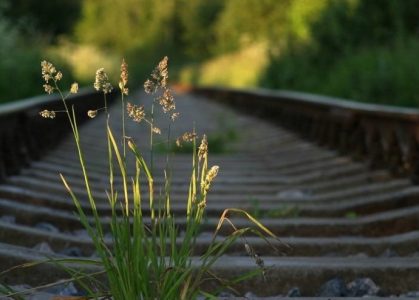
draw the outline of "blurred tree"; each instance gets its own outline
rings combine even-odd
[[[214,28],[214,25],[223,9],[226,2],[225,0],[214,0],[210,1],[204,0],[181,0],[179,3],[181,8],[179,12],[180,21],[182,26],[182,43],[184,46],[185,53],[195,59],[201,59],[209,57],[212,53],[216,40],[216,36]]]
[[[2,14],[5,7],[0,5],[0,93],[0,103],[26,97],[43,91],[39,87],[39,82],[33,79],[39,77],[39,64],[41,57],[40,48],[37,46],[33,46],[28,43],[26,38],[24,39],[18,28],[7,18]]]
[[[0,2],[0,98],[0,102],[6,102],[43,93],[40,71],[40,61],[45,57],[46,39],[43,35],[50,35],[54,31],[43,32],[42,37],[40,31],[35,29],[24,27],[35,22],[29,20],[29,12],[24,9],[20,6],[22,12],[16,13],[16,17],[6,16],[6,11],[10,14],[12,10],[17,8],[19,3],[23,5],[23,2],[16,1],[12,6],[5,2]],[[63,83],[69,85],[73,79],[70,75],[63,77]],[[67,66],[58,60],[56,62],[67,75]]]
[[[78,19],[80,15],[80,10],[81,0],[62,0],[58,1],[42,0],[2,0],[6,3],[4,11],[4,16],[15,22],[19,22],[22,31],[32,33],[33,28],[42,33],[55,37],[62,34],[67,34],[72,32],[74,24]]]
[[[334,95],[344,97],[396,104],[400,103],[413,105],[418,98],[419,90],[418,85],[412,85],[410,79],[414,80],[419,77],[419,68],[411,62],[419,60],[417,50],[419,42],[419,0],[384,0],[380,1],[370,0],[326,0],[326,5],[319,10],[318,17],[313,18],[309,26],[309,34],[310,38],[308,43],[299,43],[295,32],[291,32],[287,45],[280,54],[273,55],[262,81],[266,86],[309,91]],[[298,12],[297,17],[302,15]],[[297,2],[305,0],[295,0]]]
[[[380,1],[370,0],[329,0],[329,6],[323,12],[322,16],[312,24],[311,30],[316,46],[326,56],[332,53],[341,53],[347,50],[360,48],[373,45],[384,45],[405,39],[407,35],[417,34],[419,30],[419,4],[418,0],[384,0]]]
[[[77,38],[80,42],[93,44],[123,53],[135,48],[147,48],[156,42],[173,43],[175,34],[173,24],[175,17],[176,0],[84,0],[82,7],[82,17],[76,27],[75,33]]]
[[[321,13],[323,12],[329,1],[327,0],[293,0],[290,4],[290,6],[287,12],[288,17],[287,20],[287,37],[299,42],[307,43],[311,42],[311,24],[318,19]]]
[[[243,47],[256,42],[274,41],[279,42],[281,37],[283,37],[287,28],[287,11],[290,6],[291,0],[228,0],[215,25],[215,31],[217,38],[217,49],[219,53],[237,50]]]

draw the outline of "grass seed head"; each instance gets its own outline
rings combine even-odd
[[[208,171],[206,179],[208,182],[212,182],[213,180],[217,175],[219,170],[219,166],[212,166],[210,170]]]
[[[161,132],[160,128],[153,126],[152,129],[153,133],[160,134],[161,134]]]
[[[174,121],[179,117],[180,113],[179,112],[175,112],[173,113],[172,113],[170,118],[171,118],[172,121]]]
[[[105,95],[106,94],[111,92],[113,88],[111,84],[105,71],[104,72],[104,68],[101,68],[96,71],[96,75],[94,84],[94,88],[98,91],[102,91]]]
[[[176,109],[174,98],[170,90],[165,88],[162,94],[158,99],[159,100],[159,104],[161,105],[164,112],[165,113],[171,112],[172,111]]]
[[[151,75],[151,79],[146,80],[144,84],[144,88],[145,92],[149,94],[153,94],[156,93],[159,87],[166,89],[168,81],[168,58],[166,55],[159,63],[152,72]]]
[[[159,63],[158,65],[152,73],[152,78],[156,80],[159,86],[163,87],[164,89],[167,85],[168,77],[168,58],[166,55]]]
[[[199,161],[207,157],[208,153],[208,145],[207,136],[204,134],[200,145],[198,149],[198,155]]]
[[[71,85],[70,92],[70,93],[75,94],[78,92],[79,87],[77,82],[75,82]]]
[[[91,118],[95,118],[97,115],[97,110],[89,110],[87,113],[87,115]]]
[[[44,118],[48,118],[53,119],[57,116],[56,115],[55,111],[44,110],[38,113]]]
[[[196,133],[192,132],[185,132],[181,137],[182,141],[187,142],[192,142],[196,137]]]
[[[204,200],[198,203],[198,207],[201,209],[205,209],[206,207],[206,200]]]
[[[205,181],[201,183],[201,187],[205,192],[206,194],[209,190],[212,182],[214,180],[217,175],[219,170],[219,166],[212,166],[211,168],[206,175]]]
[[[61,72],[59,70],[54,77],[55,82],[56,81],[60,81],[61,80],[63,76]]]
[[[184,134],[176,139],[176,144],[178,147],[182,147],[182,142],[192,142],[196,137],[197,136],[195,132],[185,132]]]
[[[135,122],[140,123],[145,117],[144,107],[142,106],[135,105],[128,102],[127,105],[127,112],[129,117]]]
[[[46,83],[48,83],[50,79],[55,79],[56,73],[57,71],[54,65],[51,63],[44,60],[44,61],[41,62],[41,70],[42,76]],[[59,73],[61,73],[60,71]],[[59,75],[58,77],[60,77]],[[62,78],[62,75],[61,76]]]
[[[126,87],[128,82],[128,66],[124,59],[123,58],[121,65],[121,70],[119,86],[120,89],[123,94],[128,95],[128,88]]]
[[[147,79],[144,84],[144,89],[147,94],[154,94],[157,90],[157,85],[154,84],[154,82],[148,79]]]
[[[44,60],[44,61],[41,62],[41,70],[42,78],[44,79],[45,83],[43,86],[46,93],[50,94],[54,92],[55,88],[51,85],[49,84],[50,80],[54,81],[55,83],[60,80],[62,79],[62,74],[59,70],[57,73],[57,70],[53,64]]]
[[[51,94],[52,94],[54,90],[54,86],[53,88],[52,86],[48,84],[44,84],[43,86],[46,93]]]

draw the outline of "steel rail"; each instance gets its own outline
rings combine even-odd
[[[291,91],[276,91],[264,89],[255,89],[251,90],[215,87],[201,87],[192,89],[194,93],[204,95],[242,111],[263,117],[292,130],[299,132],[302,136],[323,146],[338,150],[340,154],[349,155],[355,159],[367,161],[370,168],[387,168],[395,175],[410,176],[415,184],[419,182],[419,109],[407,108],[376,104],[368,104],[342,99]]]
[[[0,105],[0,181],[4,180],[7,176],[17,174],[21,168],[29,165],[31,161],[40,159],[46,153],[54,147],[71,129],[65,114],[57,114],[53,122],[47,122],[39,116],[39,112],[44,109],[51,110],[63,110],[63,104],[59,94],[52,94],[33,97]],[[89,88],[85,88],[80,90],[77,94],[73,94],[68,97],[66,101],[70,107],[74,106],[77,120],[81,123],[88,119],[87,110],[94,109],[103,106],[103,95]],[[111,94],[110,100],[114,98],[115,94]]]

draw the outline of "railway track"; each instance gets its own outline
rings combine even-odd
[[[173,128],[173,136],[180,135],[194,126],[199,134],[207,133],[210,140],[210,165],[220,165],[220,171],[209,197],[206,222],[198,239],[197,257],[210,242],[212,232],[223,209],[230,207],[245,208],[290,246],[279,253],[256,237],[249,237],[248,241],[262,258],[267,269],[266,278],[256,277],[238,286],[241,296],[278,299],[294,290],[294,296],[324,298],[325,283],[335,280],[348,284],[368,277],[380,288],[374,295],[383,297],[398,296],[419,290],[419,187],[415,185],[419,114],[416,110],[394,109],[336,101],[320,97],[293,93],[249,92],[221,89],[201,89],[192,94],[177,95],[177,106],[182,115]],[[68,131],[64,118],[49,120],[37,118],[40,108],[60,107],[53,97],[30,100],[25,105],[0,107],[0,172],[2,180],[0,186],[0,271],[24,262],[40,260],[47,256],[72,256],[91,257],[94,253],[93,246],[75,215],[73,205],[59,179],[58,173],[64,174],[76,192],[83,196],[83,185],[72,138],[63,132]],[[105,192],[107,185],[106,146],[103,115],[82,125],[81,134],[89,169],[100,211],[110,215]],[[173,157],[172,208],[179,215],[185,210],[191,155],[180,153]],[[22,269],[7,273],[0,278],[8,283],[37,285],[65,278],[66,274],[51,265],[39,265],[32,270]],[[256,267],[254,261],[247,256],[243,244],[237,242],[213,268],[224,277],[233,277]],[[100,98],[84,91],[74,102],[80,111],[99,107]],[[128,135],[140,141],[148,135],[147,128],[128,121]],[[112,109],[112,126],[119,131],[119,102]],[[155,153],[155,170],[164,170],[166,155]],[[238,227],[250,225],[243,219],[237,218],[233,220]],[[158,186],[164,179],[164,172],[157,172],[155,180]],[[220,148],[211,152],[211,136]],[[363,294],[355,294],[347,289],[346,296],[359,297]],[[237,111],[246,110],[247,114]]]

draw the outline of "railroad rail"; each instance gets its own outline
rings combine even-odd
[[[198,133],[207,133],[209,138],[224,136],[227,127],[237,138],[221,139],[225,147],[217,153],[210,153],[210,163],[220,165],[221,169],[208,200],[208,218],[198,239],[197,257],[208,244],[217,219],[224,208],[239,207],[247,209],[291,247],[282,249],[285,254],[276,252],[259,239],[249,236],[248,241],[263,259],[267,270],[266,278],[256,277],[238,286],[241,295],[248,298],[267,297],[274,299],[290,296],[331,298],[324,290],[340,284],[342,295],[358,298],[365,294],[353,288],[357,283],[374,281],[368,286],[373,296],[404,296],[419,290],[419,188],[416,184],[419,111],[414,110],[362,104],[293,92],[254,91],[214,88],[195,89],[193,94],[178,94],[177,106],[182,115],[174,127],[174,137],[195,126]],[[39,260],[47,256],[94,256],[93,246],[73,212],[74,208],[58,177],[62,172],[76,191],[82,194],[82,182],[72,139],[64,135],[69,129],[65,119],[47,120],[39,118],[38,112],[43,109],[60,109],[60,104],[54,96],[33,99],[21,104],[0,106],[0,164],[3,175],[0,191],[0,271],[23,262]],[[108,215],[104,159],[107,149],[103,128],[104,116],[84,123],[81,129],[82,140],[100,211]],[[173,160],[172,210],[180,213],[184,211],[190,165],[190,154],[178,154]],[[252,259],[248,257],[242,244],[236,243],[213,269],[223,276],[231,277],[256,267]],[[16,270],[0,277],[11,284],[24,283],[35,285],[64,278],[66,274],[50,265],[39,265],[34,271]],[[73,99],[82,120],[86,118],[86,110],[100,107],[101,96],[87,91]],[[139,140],[148,133],[145,128],[129,121],[126,134]],[[166,156],[157,154],[155,158],[157,170],[165,165]],[[236,226],[248,226],[244,219],[234,219]],[[156,173],[155,182],[162,183],[165,175]],[[119,104],[112,108],[118,120]],[[142,95],[136,95],[144,101],[151,101]],[[114,130],[121,130],[115,121]]]
[[[252,90],[244,90],[221,88],[199,88],[194,92],[216,99],[240,110],[249,112],[272,120],[285,127],[299,132],[303,137],[316,142],[320,145],[336,149],[341,155],[349,155],[356,159],[363,159],[373,168],[387,167],[394,175],[410,175],[413,181],[417,182],[419,173],[419,109],[405,108],[383,105],[360,103],[347,100],[292,91]]]
[[[18,174],[20,169],[29,165],[31,161],[40,159],[42,155],[46,153],[61,141],[71,129],[65,114],[58,114],[53,123],[48,123],[40,118],[39,112],[44,109],[51,110],[63,110],[62,99],[57,95],[43,95],[23,100],[0,105],[0,181],[4,180],[7,176]],[[99,103],[103,102],[101,95],[90,89],[82,89],[78,94],[72,95],[67,100],[70,107],[74,107],[78,119],[82,124],[88,117],[84,112],[91,108],[98,107]]]

